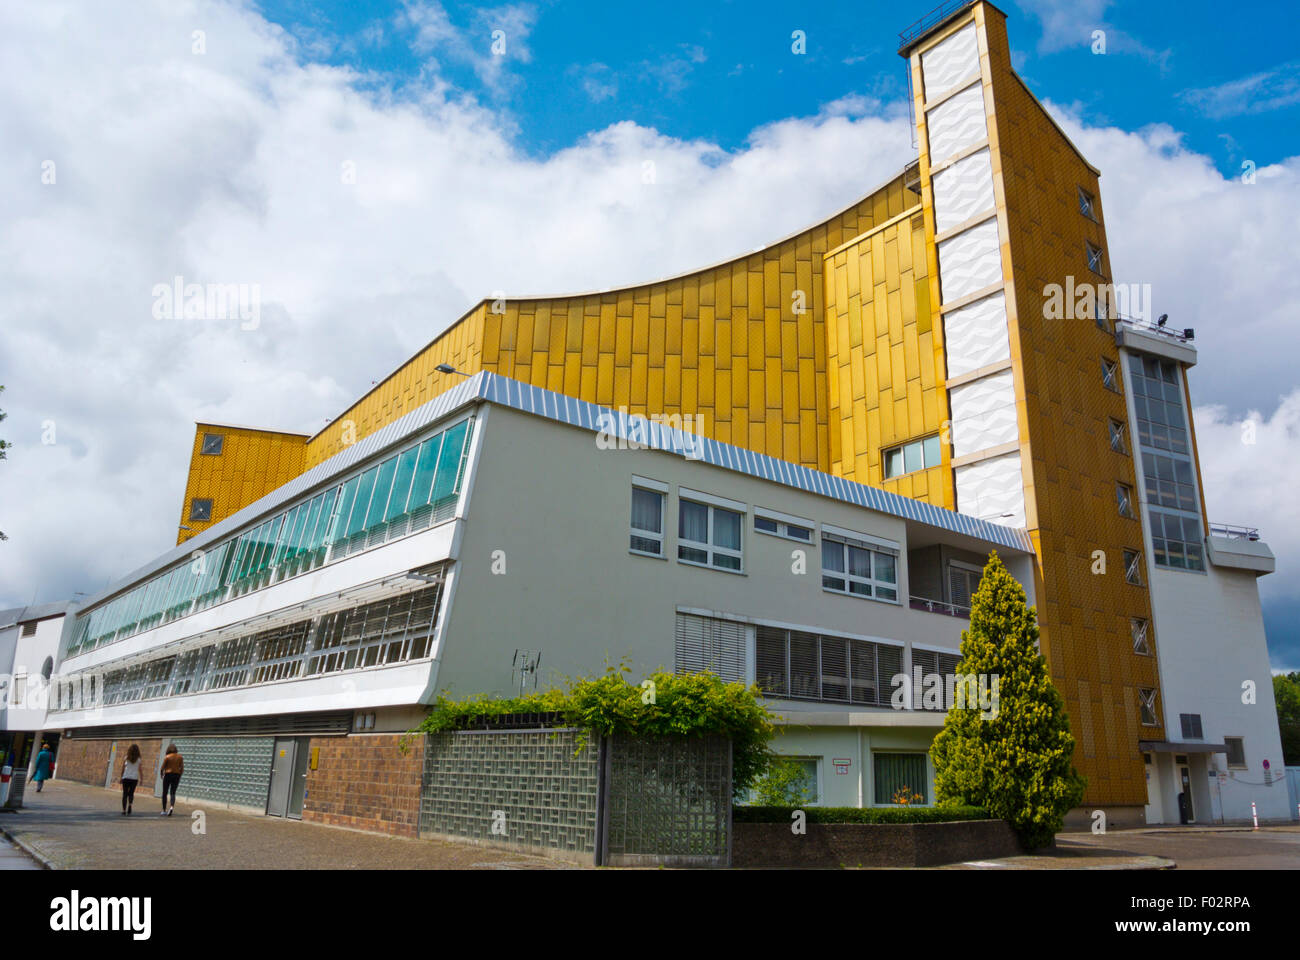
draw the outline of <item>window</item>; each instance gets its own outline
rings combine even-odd
[[[969,611],[972,598],[982,578],[982,571],[971,565],[963,564],[957,561],[952,561],[949,565],[949,602],[955,606]]]
[[[1147,726],[1158,726],[1159,722],[1156,710],[1156,700],[1157,690],[1148,688],[1139,688],[1138,693],[1141,723]]]
[[[1183,406],[1183,397],[1178,365],[1168,360],[1131,354],[1128,361],[1129,374],[1133,384],[1139,444],[1177,454],[1189,455],[1188,437]]]
[[[1141,555],[1139,551],[1124,550],[1123,555],[1126,581],[1130,584],[1139,586],[1143,585],[1141,573]]]
[[[1197,714],[1185,714],[1180,714],[1181,733],[1184,739],[1203,739],[1202,722],[1201,715]]]
[[[897,603],[897,556],[895,552],[846,537],[823,533],[822,552],[823,588],[830,591]]]
[[[791,785],[794,789],[803,791],[802,803],[815,804],[820,803],[819,782],[819,770],[820,762],[819,758],[803,757],[783,757],[783,759],[795,765],[800,769],[802,776],[798,782]]]
[[[1101,370],[1103,383],[1106,388],[1118,393],[1120,390],[1118,380],[1117,366],[1116,362],[1103,357],[1101,360]]]
[[[874,777],[874,804],[928,804],[928,774],[925,753],[873,753]]]
[[[941,465],[941,449],[939,436],[936,435],[886,449],[883,454],[884,476],[887,479],[924,469]]]
[[[663,557],[663,515],[665,495],[661,492],[637,487],[632,487],[630,552],[657,557]]]
[[[1115,452],[1125,455],[1129,455],[1125,424],[1119,421],[1111,419],[1108,424],[1110,448]]]
[[[913,675],[908,682],[912,682],[916,671],[919,667],[922,685],[920,690],[913,689],[913,704],[917,709],[945,711],[953,707],[956,701],[957,669],[962,659],[959,653],[947,653],[919,649],[914,646],[911,655]],[[941,681],[938,691],[940,695],[938,702],[934,702],[933,695],[927,696],[929,686],[926,680],[932,676],[940,677]]]
[[[21,629],[21,637],[30,637],[35,635],[37,631],[37,621],[29,621],[22,624]]]
[[[1132,618],[1130,622],[1134,653],[1146,655],[1151,655],[1149,639],[1149,621],[1139,618]]]
[[[1090,270],[1100,275],[1103,275],[1103,254],[1102,249],[1087,241],[1086,248],[1088,265]]]
[[[1247,765],[1244,747],[1244,737],[1225,737],[1224,741],[1227,748],[1226,764],[1229,769],[1246,769]]]
[[[893,677],[903,673],[902,647],[846,638],[822,636],[809,632],[760,625],[756,631],[755,645],[756,683],[764,693],[779,697],[887,706],[890,702]]]
[[[745,682],[746,669],[746,628],[738,622],[681,613],[676,616],[675,635],[675,672],[679,674],[710,672],[728,682]]]
[[[1081,214],[1086,217],[1095,221],[1096,217],[1094,211],[1095,199],[1093,195],[1079,186],[1077,189],[1079,209]]]
[[[1132,519],[1137,519],[1132,504],[1132,488],[1122,483],[1116,483],[1117,506],[1119,514],[1124,517]]]
[[[741,536],[742,514],[718,506],[682,499],[679,508],[678,560],[683,562],[739,572],[742,568]]]
[[[219,434],[205,433],[203,437],[201,448],[201,455],[209,455],[213,456],[220,455],[223,451],[224,435]]]
[[[1152,533],[1153,559],[1158,566],[1176,569],[1205,570],[1204,548],[1199,517],[1182,515],[1152,509],[1149,513],[1149,525]]]
[[[358,550],[422,530],[455,515],[470,449],[472,418],[465,418],[419,443],[412,443],[390,460],[286,506],[278,515],[239,532],[208,549],[201,561],[185,560],[78,616],[68,656],[125,638],[275,582],[314,569]],[[212,500],[192,501],[191,519],[211,520]]]
[[[757,531],[805,543],[811,543],[813,539],[813,530],[810,524],[795,522],[796,518],[789,518],[782,515],[755,509],[755,527]]]

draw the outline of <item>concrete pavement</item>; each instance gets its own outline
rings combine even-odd
[[[152,798],[138,797],[132,817],[121,816],[119,792],[55,779],[39,795],[30,791],[20,812],[0,815],[0,830],[59,869],[563,869],[574,866],[562,861],[465,844],[395,838],[278,818],[252,815],[178,799],[173,817],[159,817],[160,803]],[[204,833],[195,833],[194,811],[201,811]]]

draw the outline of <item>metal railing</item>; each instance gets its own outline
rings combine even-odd
[[[1209,534],[1232,539],[1255,541],[1260,540],[1260,533],[1258,528],[1240,525],[1209,523]]]
[[[1140,332],[1168,338],[1183,343],[1194,340],[1194,330],[1190,328],[1177,328],[1146,320],[1115,314],[1114,319],[1117,326],[1122,325],[1130,327]]]
[[[919,37],[952,15],[974,2],[974,0],[947,0],[899,33],[899,51],[903,50]]]
[[[929,598],[910,596],[909,601],[910,608],[914,609],[968,619],[970,615],[970,607],[963,606]]]

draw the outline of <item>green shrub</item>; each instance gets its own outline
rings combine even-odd
[[[766,769],[754,782],[752,800],[755,805],[767,807],[800,807],[811,799],[805,770],[801,764],[784,756],[772,754]]]
[[[966,806],[938,807],[907,806],[870,808],[840,807],[741,806],[733,807],[733,822],[746,823],[790,823],[794,809],[803,809],[808,823],[854,823],[877,824],[931,823],[991,819],[989,812],[983,808]]]
[[[1046,662],[1037,648],[1039,633],[1034,609],[1027,606],[1025,592],[993,552],[972,601],[970,628],[962,633],[960,673],[999,678],[997,709],[987,714],[977,709],[955,707],[947,712],[944,726],[931,746],[938,802],[985,807],[993,817],[1008,820],[1027,849],[1049,845],[1062,827],[1064,814],[1081,801],[1086,782],[1071,765],[1075,743],[1060,694],[1051,682]]]
[[[774,734],[773,717],[760,702],[758,688],[725,682],[710,672],[680,675],[661,671],[649,675],[653,688],[627,681],[625,663],[599,677],[570,680],[567,687],[516,698],[501,699],[482,696],[453,701],[440,696],[417,730],[428,733],[459,729],[480,718],[526,713],[558,713],[565,724],[602,735],[616,734],[646,737],[689,737],[720,736],[732,740],[733,796],[744,794],[769,763],[768,745]]]

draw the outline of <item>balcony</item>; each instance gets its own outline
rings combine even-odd
[[[1115,340],[1118,346],[1141,353],[1159,356],[1187,366],[1196,365],[1197,353],[1194,343],[1194,330],[1190,328],[1175,328],[1152,322],[1117,315],[1114,320]]]
[[[1253,571],[1258,575],[1274,572],[1276,565],[1275,558],[1270,549],[1261,539],[1258,528],[1242,525],[1215,523],[1211,522],[1208,527],[1207,546],[1207,557],[1215,567]]]
[[[966,619],[970,619],[970,608],[944,601],[922,597],[912,596],[908,598],[910,609],[918,610]]]

